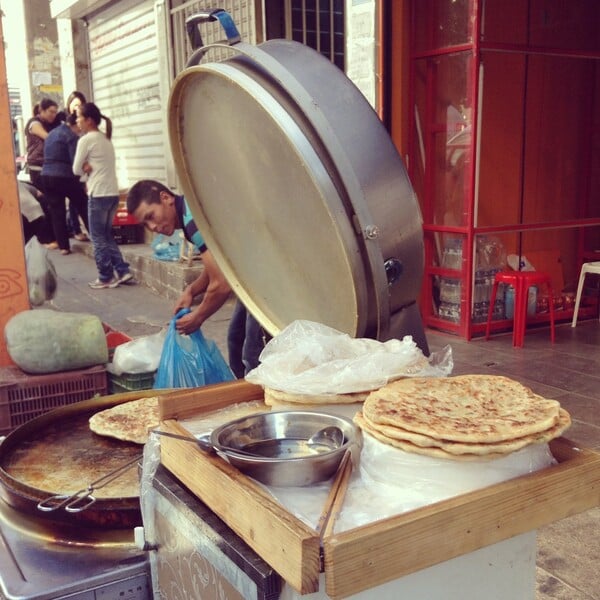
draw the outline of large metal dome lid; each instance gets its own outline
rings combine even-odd
[[[356,337],[387,338],[391,312],[415,301],[419,290],[423,268],[422,229],[419,209],[401,161],[374,111],[346,76],[322,56],[303,45],[283,40],[275,40],[256,46],[237,42],[232,59],[187,67],[173,84],[169,104],[169,134],[177,171],[191,211],[216,260],[239,298],[270,333],[275,334],[295,319],[306,319],[324,323]]]

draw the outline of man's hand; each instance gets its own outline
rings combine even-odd
[[[174,315],[182,308],[190,308],[195,297],[203,294],[202,300],[199,305],[194,308],[192,312],[184,316],[176,321],[176,328],[180,333],[189,334],[196,330],[225,303],[231,291],[230,287],[208,249],[201,254],[204,268],[199,277],[186,287],[175,306]]]
[[[180,334],[184,334],[188,335],[199,329],[203,321],[202,316],[198,308],[193,311],[185,315],[176,321],[175,325],[177,330]]]
[[[193,300],[193,294],[190,286],[187,286],[182,293],[174,307],[173,313],[174,315],[183,308],[190,308],[192,304]]]

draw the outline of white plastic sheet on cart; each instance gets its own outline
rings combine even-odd
[[[441,459],[409,453],[380,442],[368,434],[363,434],[363,445],[358,463],[354,468],[342,507],[334,528],[337,533],[400,514],[547,467],[555,462],[547,444],[532,445],[499,458],[489,459],[484,458],[468,461]],[[332,482],[325,482],[309,488],[269,487],[270,493],[293,514],[312,527],[316,525]]]
[[[410,336],[405,336],[402,340],[394,339],[384,342],[366,338],[354,338],[325,325],[305,320],[299,320],[291,323],[266,345],[259,358],[261,364],[246,375],[246,381],[271,388],[297,394],[336,394],[357,392],[378,389],[390,381],[404,376],[446,376],[451,373],[453,367],[452,354],[449,346],[439,353],[434,353],[428,359]]]

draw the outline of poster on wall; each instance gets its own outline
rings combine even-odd
[[[346,74],[361,91],[373,108],[377,111],[376,76],[376,0],[346,0]]]

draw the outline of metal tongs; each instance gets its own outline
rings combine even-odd
[[[110,483],[143,458],[143,455],[139,455],[130,461],[124,464],[98,479],[92,482],[85,488],[83,488],[72,494],[57,494],[40,501],[37,505],[38,510],[45,512],[50,512],[61,508],[70,513],[79,513],[89,508],[95,503],[97,499],[93,494],[94,491],[103,487]]]

